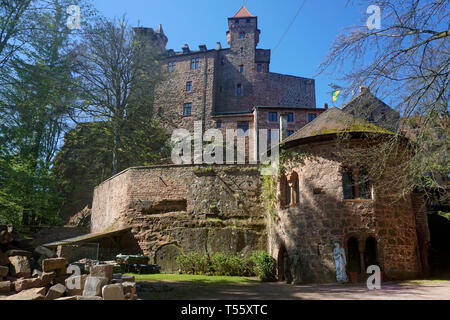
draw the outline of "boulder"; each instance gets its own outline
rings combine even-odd
[[[0,249],[0,266],[4,266],[9,264],[9,260],[7,255],[2,251]]]
[[[132,298],[136,292],[136,283],[132,282],[124,282],[123,284],[122,282],[123,291],[125,295],[129,294]]]
[[[67,274],[67,262],[65,258],[50,258],[48,259],[44,259],[42,262],[42,269],[44,272],[48,272],[55,271],[58,277],[59,276]]]
[[[38,278],[28,278],[30,279],[21,278],[14,282],[14,288],[16,292],[19,292],[33,288],[36,288],[41,287],[41,280]]]
[[[113,279],[113,272],[114,266],[111,264],[104,264],[102,265],[95,265],[90,268],[90,275],[94,277],[101,277],[109,279],[107,280],[109,281]]]
[[[36,258],[41,258],[45,259],[56,258],[56,253],[53,251],[47,248],[42,246],[37,246],[39,247],[36,247],[33,253]]]
[[[88,275],[80,275],[78,276],[72,276],[66,279],[65,284],[67,288],[67,295],[71,296],[82,295],[85,287],[85,285]]]
[[[41,281],[41,284],[44,288],[45,287],[49,286],[52,283],[56,276],[56,272],[43,272],[40,277]]]
[[[19,256],[24,256],[30,258],[32,257],[32,253],[29,251],[16,249],[12,249],[7,251],[6,254],[8,257]]]
[[[101,296],[102,292],[102,288],[107,284],[108,284],[108,278],[89,276],[88,276],[86,280],[85,286],[83,292],[83,296]]]
[[[124,300],[125,298],[122,286],[119,284],[112,284],[110,285],[106,285],[102,288],[102,292],[103,300]]]
[[[26,256],[12,256],[8,258],[12,266],[12,275],[19,278],[24,277],[29,277],[31,276],[31,272],[29,262]]]
[[[50,287],[48,291],[45,299],[48,300],[53,300],[57,299],[61,297],[65,294],[66,290],[66,288],[64,285],[60,284],[57,284],[51,287]]]
[[[9,269],[8,267],[4,266],[0,266],[0,280],[8,275]]]
[[[3,293],[3,294],[5,293],[9,293],[11,290],[12,285],[11,281],[0,281],[0,294]]]
[[[32,289],[24,290],[17,294],[9,296],[6,300],[44,300],[45,298],[46,289],[44,288],[34,288]]]

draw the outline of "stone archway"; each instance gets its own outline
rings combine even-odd
[[[359,275],[361,272],[361,258],[360,251],[359,242],[357,238],[353,236],[351,236],[347,241],[347,269],[350,270],[356,270]]]
[[[290,276],[289,267],[289,259],[287,251],[284,245],[281,245],[278,251],[277,260],[277,277],[278,281],[287,281],[291,280],[292,277]]]

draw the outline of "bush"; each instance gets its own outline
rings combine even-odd
[[[228,253],[215,253],[210,256],[194,252],[180,254],[176,259],[179,266],[179,270],[181,274],[204,275],[229,276],[257,276],[264,281],[271,281],[275,279],[276,267],[275,261],[269,254],[264,251],[253,252],[251,257],[246,259],[236,255]]]
[[[276,277],[276,262],[274,258],[264,251],[258,251],[251,254],[250,260],[253,266],[253,271],[255,275],[259,277],[263,281],[274,281]]]
[[[210,264],[206,255],[194,252],[190,252],[185,254],[181,254],[177,256],[176,260],[179,266],[180,273],[186,274],[199,275],[210,274]]]

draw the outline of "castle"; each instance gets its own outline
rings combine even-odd
[[[292,134],[325,110],[316,108],[315,89],[315,80],[270,72],[271,51],[257,48],[261,32],[258,28],[258,19],[243,6],[234,16],[228,19],[227,40],[230,48],[224,48],[218,41],[216,49],[207,49],[206,45],[200,45],[198,50],[191,50],[187,43],[180,52],[165,50],[162,63],[166,79],[156,88],[154,106],[160,119],[169,130],[182,128],[192,130],[195,121],[202,121],[204,130],[211,128],[226,129],[241,129],[245,132],[249,129],[278,129],[280,116],[285,113],[288,117],[288,134]],[[160,26],[156,31],[157,37],[165,47],[167,39]]]
[[[397,124],[399,115],[365,88],[341,109],[316,109],[314,80],[278,74],[269,72],[270,50],[256,49],[260,34],[257,17],[252,16],[244,6],[234,17],[228,19],[229,29],[227,33],[229,48],[208,49],[203,45],[195,52],[186,45],[180,53],[166,49],[163,64],[168,76],[155,92],[155,105],[162,120],[169,129],[184,128],[192,131],[194,121],[202,121],[204,128],[259,129],[280,129],[280,115],[286,115],[288,135],[280,145],[286,155],[281,169],[271,177],[261,177],[259,164],[197,165],[171,165],[129,168],[104,182],[95,189],[92,207],[91,228],[92,237],[85,237],[83,241],[105,238],[104,247],[119,248],[121,253],[143,253],[166,271],[177,271],[176,255],[187,251],[210,252],[228,252],[247,255],[256,250],[267,250],[278,262],[278,279],[298,283],[336,281],[332,247],[337,241],[345,249],[349,261],[363,280],[367,265],[380,265],[386,279],[412,278],[426,272],[429,235],[424,202],[420,195],[410,194],[397,201],[390,199],[397,182],[394,178],[397,166],[404,160],[407,140],[400,140],[397,153],[391,153],[386,170],[375,178],[368,174],[376,162],[374,158],[361,160],[354,163],[348,161],[342,151],[346,149],[355,150],[360,154],[368,154],[390,135]],[[166,45],[167,39],[160,26],[156,32],[141,29]],[[80,243],[80,238],[63,244]]]

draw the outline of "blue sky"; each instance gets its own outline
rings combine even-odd
[[[281,0],[277,1],[263,0],[190,0],[92,0],[95,7],[104,15],[108,17],[121,17],[124,13],[132,26],[138,25],[155,28],[160,22],[169,40],[167,48],[181,51],[182,46],[186,43],[192,48],[197,48],[201,44],[206,44],[208,48],[214,48],[219,40],[226,48],[227,18],[233,16],[240,8],[244,2],[249,11],[258,18],[261,37],[259,48],[272,49],[271,71],[305,77],[312,77],[316,79],[316,91],[317,107],[322,107],[325,102],[331,104],[331,89],[327,85],[331,82],[344,86],[346,84],[338,81],[339,76],[327,74],[316,76],[319,64],[324,61],[335,37],[345,28],[356,25],[364,25],[367,18],[366,10],[369,2],[363,5],[346,5],[347,0],[306,0],[298,16],[279,46],[273,51],[293,19],[304,0]],[[344,101],[340,100],[335,105],[340,106]]]

